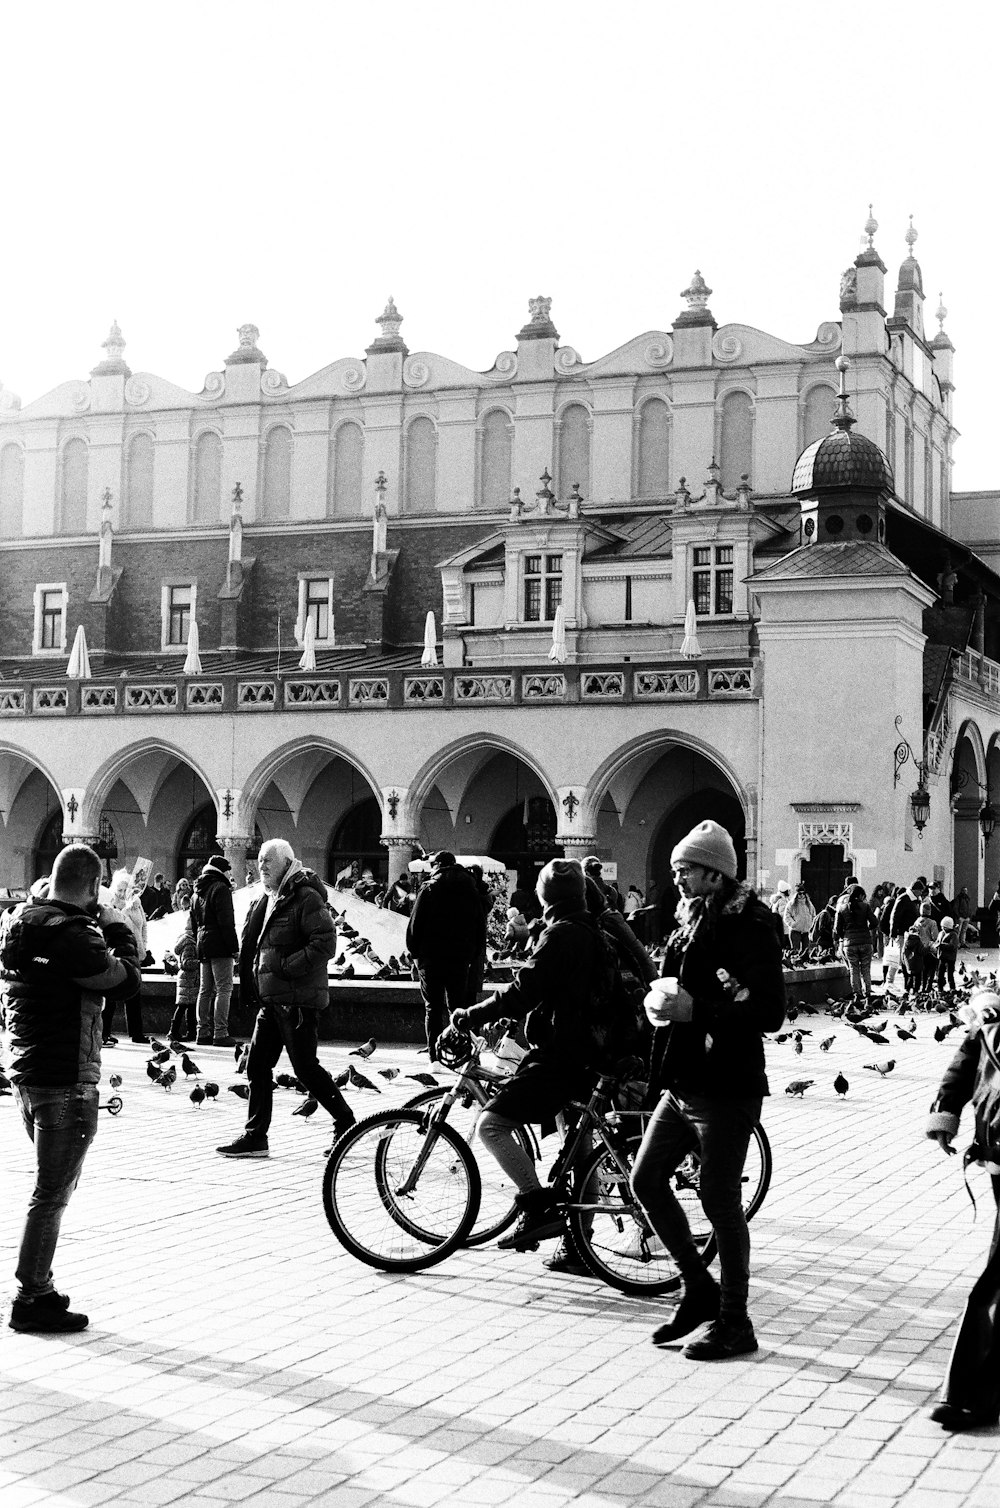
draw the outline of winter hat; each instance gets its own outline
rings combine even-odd
[[[737,861],[735,849],[731,835],[719,824],[709,819],[699,824],[675,846],[671,854],[671,864],[682,862],[697,864],[707,869],[714,870],[733,880],[737,878]],[[783,882],[785,890],[789,889],[787,882]]]
[[[429,862],[433,870],[440,870],[455,866],[457,862],[454,854],[449,851],[441,850],[432,855]]]
[[[217,871],[223,874],[228,874],[231,870],[231,865],[224,855],[218,854],[213,854],[204,866],[203,873],[212,870]]]
[[[596,855],[589,855],[583,859],[583,869],[585,873],[596,873],[599,877],[602,872],[603,867],[602,862]]]
[[[790,894],[790,883],[784,880],[777,881],[777,892],[784,894]]]
[[[955,926],[954,919],[950,916],[946,915],[943,916],[940,924],[943,931],[952,930]]]
[[[579,863],[572,860],[554,859],[540,871],[536,885],[536,893],[543,906],[549,906],[568,901],[576,902],[583,910],[586,893],[584,873]]]

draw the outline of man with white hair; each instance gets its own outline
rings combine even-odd
[[[277,838],[262,845],[257,862],[266,891],[248,912],[240,947],[240,985],[244,1000],[254,1000],[259,1007],[246,1066],[250,1089],[246,1129],[235,1141],[216,1150],[229,1158],[265,1158],[269,1155],[268,1136],[273,1100],[273,1070],[283,1050],[287,1050],[295,1076],[332,1117],[337,1135],[354,1123],[355,1117],[329,1074],[318,1061],[318,1013],[329,1003],[327,964],[335,949],[336,933],[324,886],[318,876],[299,862],[287,841]]]

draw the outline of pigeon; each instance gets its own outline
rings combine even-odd
[[[206,1097],[205,1090],[200,1085],[196,1085],[190,1093],[190,1100],[195,1107],[199,1108]]]
[[[392,1080],[399,1075],[400,1070],[396,1068],[386,1069],[378,1070],[379,1075],[388,1081]]]
[[[358,1072],[351,1064],[348,1069],[349,1080],[349,1084],[354,1087],[360,1089],[367,1089],[379,1093],[383,1092],[374,1083]]]
[[[199,1076],[201,1071],[197,1064],[189,1057],[187,1053],[183,1053],[181,1057],[181,1065],[185,1076]]]
[[[348,1056],[357,1056],[362,1059],[366,1059],[372,1055],[376,1050],[377,1044],[374,1038],[370,1038],[366,1043],[351,1051]]]
[[[306,1093],[305,1087],[298,1078],[293,1075],[287,1074],[280,1074],[275,1076],[275,1084],[283,1089],[294,1090],[302,1094]]]
[[[892,1072],[895,1066],[895,1060],[890,1059],[883,1063],[873,1063],[863,1065],[865,1069],[871,1070],[876,1072],[881,1076],[885,1076]]]
[[[915,1030],[907,1030],[897,1027],[896,1032],[898,1038],[902,1041],[909,1041],[914,1039],[916,1034]]]
[[[351,978],[355,977],[355,971],[352,964],[348,964],[342,971],[341,977],[346,978]]]
[[[156,1081],[158,1085],[168,1091],[172,1090],[172,1088],[177,1078],[177,1072],[176,1065],[172,1065],[161,1073]]]
[[[203,1086],[205,1097],[210,1100],[214,1100],[219,1095],[219,1085],[211,1081],[207,1081]]]
[[[237,1043],[234,1048],[234,1061],[238,1064],[243,1052],[247,1049],[243,1043]]]
[[[797,1037],[794,1043],[794,1050],[796,1054],[802,1054],[803,1050],[803,1043],[801,1038]]]
[[[350,1069],[348,1069],[333,1078],[332,1082],[336,1088],[341,1089],[345,1087],[350,1082]]]
[[[867,1031],[863,1033],[873,1044],[882,1045],[887,1045],[889,1040],[884,1034],[871,1031]]]
[[[428,1073],[421,1072],[414,1074],[407,1074],[408,1078],[429,1087],[437,1087],[439,1081],[432,1075]]]
[[[146,1064],[146,1072],[149,1079],[155,1083],[160,1077],[161,1071],[155,1060],[148,1060]]]
[[[935,1028],[934,1035],[935,1040],[939,1042],[944,1040],[950,1032],[956,1029],[957,1023],[950,1021],[940,1025]]]
[[[242,1045],[236,1049],[235,1057],[236,1061],[235,1071],[239,1074],[246,1074],[249,1056],[249,1045]]]
[[[170,1049],[177,1055],[190,1051],[189,1045],[177,1039],[171,1039],[169,1043]]]
[[[833,1086],[838,1096],[846,1096],[849,1088],[849,1082],[841,1071],[837,1075],[833,1082]]]
[[[782,1033],[777,1035],[774,1039],[777,1044],[782,1044],[789,1040],[790,1040],[792,1034],[788,1033]]]
[[[171,1053],[169,1048],[164,1048],[154,1054],[150,1061],[157,1065],[166,1063],[171,1058]]]
[[[250,1090],[248,1085],[240,1084],[228,1086],[228,1091],[243,1099],[249,1099]]]
[[[292,1114],[300,1117],[307,1118],[315,1114],[319,1107],[318,1101],[312,1096],[310,1096],[293,1110]]]
[[[793,1006],[788,1008],[786,1012],[786,1019],[792,1023],[796,1020],[799,1013],[797,1008]]]
[[[797,1097],[803,1097],[807,1089],[813,1085],[815,1081],[811,1080],[793,1080],[785,1088],[786,1095]]]
[[[821,1051],[828,1052],[836,1039],[836,1035],[834,1034],[822,1041],[819,1045]]]
[[[155,1038],[150,1038],[150,1044],[156,1053],[161,1053],[165,1052],[169,1053],[169,1049],[167,1045]]]
[[[353,939],[358,937],[358,931],[344,921],[340,921],[338,925],[341,934],[349,939]]]

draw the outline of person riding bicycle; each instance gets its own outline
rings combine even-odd
[[[600,1055],[593,1033],[586,1028],[601,1001],[610,999],[614,957],[588,907],[583,868],[575,861],[556,859],[544,867],[537,878],[537,896],[544,909],[545,928],[532,955],[522,967],[515,983],[478,1005],[452,1012],[451,1025],[461,1032],[503,1017],[527,1018],[525,1031],[532,1048],[510,1081],[501,1088],[479,1119],[479,1139],[518,1189],[515,1201],[521,1216],[513,1232],[499,1243],[502,1249],[522,1250],[563,1234],[563,1221],[556,1215],[554,1191],[541,1186],[533,1160],[519,1142],[515,1129],[526,1122],[538,1124],[552,1118],[574,1100],[587,1098],[596,1080]]]
[[[678,1339],[708,1321],[711,1328],[684,1350],[689,1359],[712,1360],[754,1352],[758,1346],[747,1310],[750,1242],[740,1186],[750,1138],[767,1090],[762,1033],[778,1031],[786,1011],[780,947],[768,909],[738,877],[733,839],[719,824],[707,820],[694,828],[671,852],[673,877],[682,895],[677,926],[667,942],[660,978],[646,998],[647,1013],[655,1027],[650,1078],[650,1093],[665,1091],[652,1115],[633,1166],[632,1190],[680,1271],[685,1290],[672,1318],[653,1334],[656,1345]],[[711,1277],[669,1181],[682,1160],[697,1147],[700,1158],[700,1199],[718,1241],[721,1287]]]

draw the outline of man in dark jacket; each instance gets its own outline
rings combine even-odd
[[[140,897],[140,903],[148,921],[156,920],[171,913],[173,906],[173,900],[171,890],[167,885],[163,873],[157,873],[154,878],[154,884],[143,891]]]
[[[408,921],[405,946],[416,962],[425,1009],[425,1033],[431,1061],[436,1060],[436,1041],[447,1022],[448,1015],[467,1004],[469,973],[475,959],[486,947],[486,915],[473,879],[457,862],[454,854],[443,850],[431,856],[431,878],[419,892]]]
[[[668,941],[660,978],[647,998],[647,1013],[655,1028],[649,1089],[665,1092],[651,1118],[633,1167],[633,1190],[678,1267],[685,1290],[671,1320],[653,1333],[656,1344],[677,1340],[708,1320],[709,1330],[684,1350],[689,1359],[714,1360],[756,1351],[757,1343],[747,1311],[750,1244],[740,1185],[750,1137],[768,1089],[762,1035],[780,1028],[786,1008],[779,946],[768,910],[737,877],[737,859],[731,836],[715,822],[704,821],[674,848],[671,858],[673,877],[682,895],[678,927]],[[669,1181],[684,1157],[697,1147],[700,1157],[700,1199],[717,1238],[722,1286],[712,1280]]]
[[[335,950],[336,933],[324,885],[313,871],[303,867],[286,841],[277,839],[262,845],[258,861],[265,892],[248,913],[240,946],[240,990],[259,1007],[246,1064],[250,1090],[246,1130],[232,1143],[216,1148],[221,1155],[233,1158],[266,1158],[269,1154],[268,1135],[273,1103],[273,1070],[283,1049],[288,1053],[293,1073],[333,1119],[336,1135],[354,1124],[355,1117],[331,1077],[318,1061],[318,1013],[329,1004],[328,963]]]
[[[498,1244],[505,1249],[521,1249],[562,1233],[562,1221],[553,1215],[553,1191],[540,1185],[533,1160],[516,1135],[515,1126],[550,1120],[572,1100],[587,1098],[596,1077],[599,1046],[586,1028],[590,1003],[602,994],[610,999],[612,952],[587,907],[584,874],[578,862],[554,859],[539,874],[537,889],[546,925],[534,952],[522,967],[515,983],[478,1006],[453,1012],[452,1024],[461,1031],[504,1016],[520,1019],[531,1014],[525,1029],[529,1041],[538,1043],[522,1061],[512,1079],[500,1089],[479,1118],[479,1138],[518,1189],[519,1225]]]
[[[198,1027],[197,1044],[202,1045],[233,1046],[236,1040],[230,1035],[228,1022],[233,983],[234,958],[239,946],[236,934],[229,861],[221,853],[210,858],[195,882],[191,909],[200,969],[200,982],[196,1010]]]
[[[927,894],[926,880],[922,877],[918,877],[908,890],[904,890],[896,899],[891,913],[889,933],[891,941],[900,943],[904,935],[917,920],[920,914],[920,906]]]
[[[27,900],[10,923],[2,953],[10,1043],[10,1074],[24,1125],[34,1145],[37,1173],[20,1244],[16,1275],[18,1288],[9,1323],[14,1330],[40,1333],[86,1329],[88,1316],[70,1311],[68,1298],[55,1290],[51,1271],[63,1214],[80,1177],[86,1152],[97,1130],[104,997],[122,1000],[136,993],[141,982],[134,934],[114,909],[98,905],[102,861],[91,848],[78,844],[62,849],[54,863],[48,898]]]

